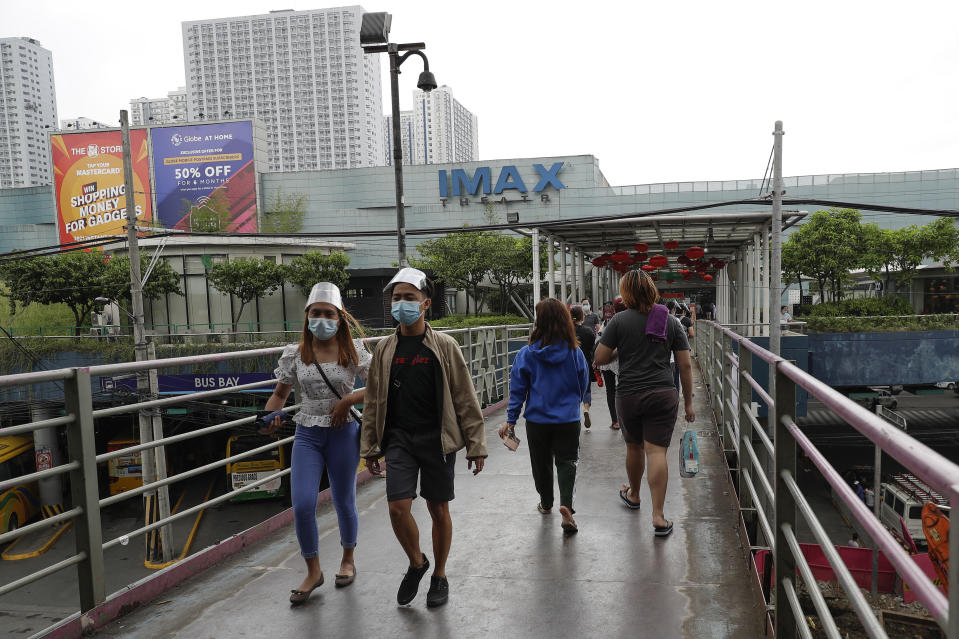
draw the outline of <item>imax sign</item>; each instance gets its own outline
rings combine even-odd
[[[492,171],[490,167],[478,167],[471,177],[464,169],[454,169],[449,173],[445,170],[438,171],[440,195],[441,199],[450,197],[450,183],[452,183],[452,196],[477,195],[481,190],[484,195],[499,194],[510,189],[526,194],[528,190],[515,165],[503,166],[494,185],[492,179]],[[556,162],[548,169],[541,164],[534,164],[533,168],[537,171],[539,178],[532,191],[536,192],[543,191],[549,184],[560,190],[567,187],[558,179],[558,173],[564,167],[564,162]]]

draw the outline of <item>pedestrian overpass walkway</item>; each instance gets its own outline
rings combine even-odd
[[[641,493],[645,504],[640,512],[627,511],[616,494],[624,478],[625,447],[619,432],[611,430],[603,389],[594,389],[593,428],[583,432],[575,504],[579,535],[563,537],[557,508],[548,517],[538,513],[525,440],[515,454],[500,444],[494,429],[505,419],[502,409],[486,419],[490,452],[485,471],[473,477],[461,452],[457,461],[456,498],[451,507],[455,531],[447,569],[451,595],[446,607],[426,609],[427,578],[410,608],[397,607],[395,596],[407,562],[389,524],[383,479],[372,479],[359,487],[360,533],[356,555],[357,577],[351,588],[335,589],[331,579],[338,566],[340,547],[335,515],[329,503],[319,509],[320,559],[328,580],[303,606],[291,609],[287,598],[305,574],[292,525],[194,577],[98,631],[98,636],[153,639],[163,637],[203,638],[320,636],[327,637],[561,637],[748,638],[763,636],[765,609],[753,585],[739,531],[737,504],[729,484],[716,431],[706,404],[706,394],[697,375],[696,404],[703,470],[696,478],[680,479],[673,452],[665,513],[675,521],[675,532],[666,539],[654,538],[646,485]],[[422,498],[413,502],[424,552],[431,558],[429,517]],[[680,415],[671,450],[678,446],[683,423]],[[517,436],[526,440],[522,425]]]

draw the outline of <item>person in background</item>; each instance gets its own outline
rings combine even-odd
[[[594,365],[601,373],[603,378],[608,408],[611,419],[610,429],[615,430],[620,429],[616,408],[616,389],[619,364],[617,359],[614,356],[611,361],[602,365],[597,365],[594,361]],[[615,314],[626,310],[621,297],[617,297],[613,302],[607,303],[611,310],[607,320],[607,324]]]
[[[791,315],[788,311],[788,306],[785,305],[781,307],[781,324],[786,324],[793,319]]]
[[[665,518],[664,507],[668,477],[667,449],[671,441],[678,412],[679,396],[673,382],[669,361],[671,352],[679,366],[687,422],[695,422],[692,389],[692,372],[688,340],[681,324],[665,307],[657,304],[659,292],[648,274],[640,270],[630,270],[620,279],[620,292],[628,310],[616,315],[607,327],[594,355],[594,363],[601,365],[612,360],[614,351],[618,354],[619,372],[616,391],[618,415],[627,446],[626,467],[629,483],[622,486],[618,496],[629,509],[640,509],[639,490],[642,477],[646,474],[652,501],[652,521],[655,535],[663,538],[673,532],[673,522]]]
[[[851,537],[851,539],[847,542],[847,546],[858,548],[862,547],[860,539],[858,533],[854,532]]]
[[[583,414],[583,423],[586,429],[591,429],[591,418],[589,412],[591,405],[592,392],[593,370],[592,362],[595,343],[595,333],[584,324],[584,307],[574,306],[571,311],[571,316],[575,326],[575,332],[578,343],[586,359],[588,367],[590,371],[589,380],[583,400],[584,409]]]
[[[485,424],[468,368],[457,341],[449,335],[434,332],[423,316],[431,304],[429,292],[432,285],[422,271],[407,267],[400,269],[384,290],[392,297],[391,314],[399,324],[398,330],[378,344],[371,363],[360,442],[361,453],[371,474],[380,475],[379,459],[385,455],[387,465],[386,488],[390,519],[396,537],[409,559],[409,567],[397,591],[397,603],[405,606],[415,598],[421,580],[430,567],[430,562],[420,548],[419,529],[411,511],[419,478],[420,494],[425,500],[432,520],[432,537],[435,566],[427,596],[427,607],[441,606],[449,600],[449,586],[445,570],[453,533],[449,504],[454,497],[454,467],[457,451],[466,447],[467,468],[475,467],[474,476],[483,470],[487,455]]]
[[[865,503],[869,509],[873,509],[875,505],[875,496],[874,492],[871,488],[867,487],[864,490],[864,499]]]
[[[344,308],[339,288],[327,281],[313,286],[305,307],[305,321],[300,343],[285,346],[274,373],[279,383],[264,407],[270,412],[282,409],[295,383],[300,387],[296,395],[303,406],[293,419],[297,425],[292,449],[290,486],[296,536],[309,573],[300,586],[291,592],[290,603],[295,606],[304,603],[315,589],[325,582],[318,558],[318,533],[316,511],[319,486],[325,466],[329,477],[333,503],[337,516],[343,552],[339,570],[335,577],[336,588],[351,585],[355,578],[354,550],[357,543],[358,519],[356,504],[356,472],[359,462],[359,424],[352,416],[352,406],[364,403],[365,389],[353,390],[355,377],[366,380],[372,358],[361,340],[352,338],[352,330],[358,330],[356,322]],[[270,434],[282,426],[282,417],[276,417],[262,433]]]
[[[600,318],[593,310],[590,303],[590,299],[582,299],[582,310],[584,314],[584,319],[582,323],[584,327],[593,331],[594,335],[598,334],[600,326]]]
[[[680,306],[674,299],[668,299],[665,305],[670,315],[676,316],[677,318],[681,318],[682,314]],[[680,389],[680,372],[678,367],[675,362],[675,358],[672,352],[670,354],[670,363],[672,368],[674,384],[678,392]]]
[[[554,500],[553,467],[555,463],[560,495],[561,526],[565,534],[574,534],[579,530],[574,518],[573,499],[579,448],[580,422],[580,404],[588,388],[590,371],[584,354],[577,345],[576,334],[570,314],[558,299],[548,297],[537,304],[535,325],[530,337],[530,343],[517,353],[510,375],[510,393],[506,422],[499,429],[500,438],[513,431],[524,403],[528,445],[534,484],[540,499],[536,509],[543,515],[550,515]]]
[[[863,487],[859,480],[855,480],[853,483],[853,488],[855,492],[859,499],[865,502],[865,492]]]
[[[695,338],[695,331],[691,308],[685,304],[680,304],[681,310],[679,314],[681,323],[686,331],[687,338],[691,339]]]

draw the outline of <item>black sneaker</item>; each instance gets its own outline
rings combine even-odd
[[[419,583],[430,567],[429,559],[423,553],[423,563],[421,567],[409,567],[407,572],[402,581],[397,593],[397,600],[399,605],[408,605],[415,597],[417,593]]]
[[[449,595],[449,585],[446,577],[438,577],[434,575],[431,579],[430,587],[427,596],[427,607],[436,607],[441,606],[447,603]]]

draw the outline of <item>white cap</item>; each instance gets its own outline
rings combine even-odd
[[[304,310],[308,309],[312,304],[319,302],[323,302],[331,304],[340,310],[343,310],[342,298],[340,290],[335,284],[328,282],[321,282],[314,285],[304,308]]]
[[[394,285],[400,283],[408,283],[420,290],[425,290],[427,287],[427,276],[421,271],[411,267],[404,267],[397,272],[389,283],[384,289],[384,292],[391,291]]]

